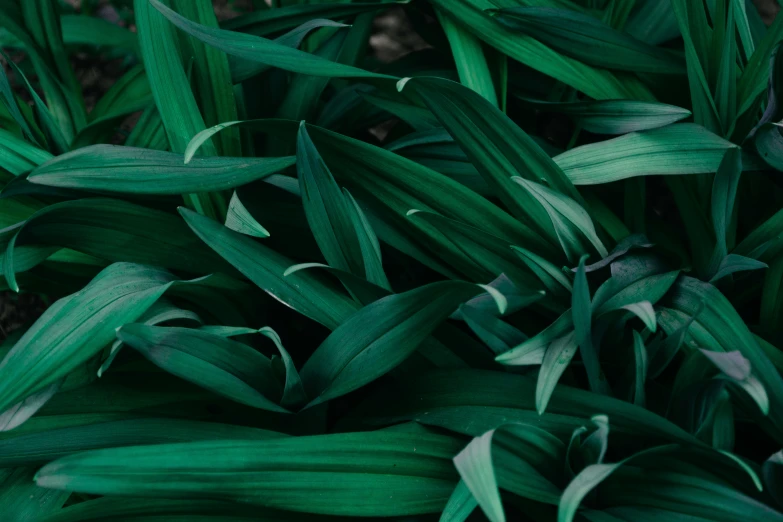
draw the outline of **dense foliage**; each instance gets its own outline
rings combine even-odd
[[[55,0],[0,0],[0,33],[7,65],[0,77],[0,246],[5,290],[41,294],[51,305],[39,320],[9,335],[0,349],[0,515],[1,521],[336,520],[359,516],[394,520],[612,522],[783,521],[783,173],[783,52],[783,16],[766,28],[750,0],[554,0],[280,1],[219,23],[210,0],[138,0],[124,3],[125,27],[91,15],[95,1],[78,12]],[[389,10],[404,15],[426,45],[388,64],[368,51],[375,17]],[[90,110],[72,63],[87,56],[113,59],[125,72]],[[120,129],[134,113],[139,118],[128,134]]]

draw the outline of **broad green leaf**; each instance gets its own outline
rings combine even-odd
[[[87,452],[60,459],[45,466],[35,475],[38,486],[97,494],[136,496],[152,495],[197,499],[207,496],[296,511],[347,516],[396,516],[439,512],[444,506],[458,480],[450,459],[461,448],[462,442],[448,436],[396,431],[383,431],[372,433],[349,433],[259,441],[229,440],[116,448]]]
[[[335,286],[327,284],[313,274],[301,272],[285,277],[284,272],[294,263],[282,255],[264,246],[248,237],[233,231],[214,221],[186,209],[180,209],[180,213],[191,228],[206,244],[263,290],[278,300],[317,322],[334,329],[356,310],[356,306],[349,297],[338,290]]]
[[[685,123],[672,125],[647,131],[631,133],[614,139],[574,148],[555,157],[554,160],[575,185],[590,185],[607,183],[638,176],[699,174],[716,172],[723,157],[728,149],[735,148],[733,144],[697,125]]]
[[[0,231],[0,243],[5,251],[9,241],[16,235],[16,251],[12,255],[17,257],[19,249],[29,245],[70,248],[109,261],[129,261],[151,264],[198,274],[220,270],[224,271],[229,267],[216,256],[201,246],[199,241],[175,215],[118,200],[96,198],[70,201],[50,205],[35,213],[26,221]],[[18,271],[21,266],[18,259],[14,259]]]
[[[584,130],[599,134],[623,134],[663,127],[691,116],[691,112],[686,109],[661,103],[627,100],[604,100],[569,102],[548,102],[519,96],[523,102],[542,111],[569,115]]]
[[[146,311],[176,280],[168,272],[140,265],[117,263],[105,269],[83,290],[56,302],[22,337],[0,363],[0,411],[5,409],[65,376],[80,364],[86,361],[112,340],[115,328],[133,321]]]
[[[309,396],[314,398],[310,404],[314,405],[345,394],[378,378],[402,363],[433,331],[444,320],[463,302],[478,294],[482,290],[478,285],[457,281],[434,283],[406,292],[385,297],[363,308],[334,330],[318,348],[302,368],[301,377]],[[355,336],[357,329],[362,329],[362,336]]]
[[[150,326],[141,324],[128,324],[117,330],[117,339],[137,350],[153,363],[168,372],[230,399],[249,406],[275,412],[286,412],[278,403],[282,395],[281,385],[277,380],[269,359],[259,352],[244,344],[210,333],[188,328]]]
[[[612,27],[589,15],[572,10],[543,7],[515,7],[488,11],[492,17],[510,29],[535,38],[560,53],[592,66],[611,69],[662,74],[685,74],[685,64],[682,58],[666,50],[650,45]]]
[[[35,169],[28,178],[30,182],[49,186],[111,192],[120,192],[140,194],[183,194],[196,191],[209,192],[233,188],[270,175],[294,164],[294,157],[267,158],[195,158],[185,165],[180,154],[111,145],[95,145],[57,157]]]
[[[26,173],[52,158],[52,154],[47,151],[37,147],[13,135],[4,129],[0,129],[0,159],[3,169],[16,176]]]
[[[175,322],[178,324],[187,323],[191,323],[195,325],[200,325],[202,321],[198,314],[189,310],[179,308],[163,297],[157,301],[141,316],[137,320],[138,323],[149,325],[158,325],[171,322]],[[101,365],[97,371],[97,376],[100,377],[107,371],[122,348],[124,343],[120,340],[115,340],[112,344]]]

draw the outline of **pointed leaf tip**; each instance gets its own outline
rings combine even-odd
[[[504,315],[508,307],[508,301],[506,297],[500,292],[496,289],[490,285],[478,284],[478,286],[485,290],[492,298],[495,302],[498,308],[500,315]]]
[[[407,78],[403,78],[397,82],[396,87],[398,92],[402,92],[404,88],[408,81],[409,81],[413,78],[410,77],[405,77]]]

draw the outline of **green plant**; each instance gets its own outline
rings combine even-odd
[[[53,303],[37,322],[9,335],[0,349],[0,507],[6,521],[157,520],[337,520],[353,517],[456,521],[465,519],[610,522],[783,520],[783,306],[781,81],[783,17],[766,28],[749,0],[435,0],[408,2],[255,2],[253,11],[219,24],[210,0],[134,0],[134,31],[75,11],[63,14],[57,0],[0,0],[0,28],[8,66],[0,77],[0,215],[3,283],[7,290],[42,294]],[[375,15],[390,8],[403,11],[429,47],[381,64],[367,52]],[[116,58],[126,71],[89,111],[68,56],[84,52]],[[117,130],[131,114],[141,114],[129,134]]]

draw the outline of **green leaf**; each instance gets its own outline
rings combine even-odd
[[[541,184],[527,180],[521,177],[513,177],[512,180],[519,184],[544,208],[550,219],[561,246],[569,260],[574,260],[588,249],[584,239],[603,257],[607,256],[608,252],[598,237],[589,214],[575,201]]]
[[[537,242],[547,241],[551,244],[557,244],[551,221],[546,211],[533,195],[517,189],[511,178],[521,174],[531,181],[547,183],[551,189],[579,201],[580,197],[573,186],[560,169],[532,139],[505,115],[475,92],[454,82],[435,78],[413,78],[401,81],[398,85],[398,90],[404,89],[419,96],[457,141],[495,193],[512,212],[517,217],[534,231]],[[530,245],[531,250],[541,250]]]
[[[691,116],[691,112],[686,109],[661,103],[627,100],[604,100],[569,102],[551,102],[531,99],[523,96],[518,96],[524,103],[542,111],[569,115],[584,130],[599,134],[624,134],[632,132],[643,131],[666,126]]]
[[[198,274],[219,270],[224,271],[229,268],[221,259],[202,247],[198,240],[176,216],[158,210],[154,210],[120,200],[95,198],[70,201],[50,205],[33,214],[27,221],[0,231],[0,245],[6,250],[9,241],[15,236],[15,247],[10,250],[17,272],[22,265],[16,257],[20,248],[24,249],[28,245],[70,248],[109,261],[129,261],[151,264]]]
[[[716,239],[716,245],[710,262],[709,273],[714,276],[718,269],[718,265],[723,263],[728,252],[727,241],[727,235],[734,208],[734,202],[742,170],[742,162],[741,151],[737,149],[728,149],[720,164],[714,179],[712,188],[711,209],[712,221]]]
[[[571,312],[575,335],[574,341],[578,346],[583,360],[590,384],[591,390],[598,392],[605,392],[607,385],[601,371],[597,351],[593,344],[592,337],[592,317],[594,304],[591,304],[590,292],[584,267],[587,255],[580,258],[574,282]]]
[[[264,246],[248,237],[235,232],[212,220],[181,207],[180,212],[185,221],[206,244],[263,290],[275,298],[308,317],[330,328],[334,329],[356,310],[356,306],[349,297],[312,274],[301,272],[285,277],[284,272],[294,263],[284,256]]]
[[[581,345],[576,342],[575,335],[575,331],[565,336],[554,340],[546,350],[539,373],[536,389],[536,408],[539,414],[543,414],[545,411],[552,394],[560,378],[570,363],[577,350]]]
[[[173,24],[191,36],[230,55],[251,61],[258,62],[289,71],[317,76],[336,77],[369,78],[391,80],[396,78],[389,76],[370,72],[354,67],[333,62],[305,52],[257,36],[200,25],[185,18],[170,9],[158,0],[136,0],[149,4],[155,8]]]
[[[63,381],[61,380],[53,383],[27,397],[0,414],[0,432],[9,431],[19,426],[31,418],[60,388]]]
[[[439,522],[464,522],[478,505],[470,490],[469,490],[464,481],[460,480],[442,513]]]
[[[178,46],[177,36],[172,26],[165,20],[163,16],[152,8],[148,0],[134,0],[134,12],[142,58],[153,95],[172,151],[176,153],[182,153],[192,137],[206,127],[187,78]],[[222,195],[193,194],[185,197],[186,203],[200,213],[210,216],[222,216],[226,210]],[[214,156],[217,151],[213,143],[206,143],[204,151],[205,155]]]
[[[565,449],[562,442],[546,431],[529,424],[506,424],[473,439],[454,459],[454,463],[463,481],[489,520],[496,522],[502,522],[506,520],[499,492],[498,485],[522,496],[550,503],[555,502],[559,493],[558,488],[546,478],[554,473],[536,469],[546,465],[555,466],[564,456]]]
[[[310,138],[302,121],[297,137],[297,171],[304,209],[311,230],[320,249],[329,265],[361,276],[364,272],[364,265],[359,243],[351,218],[352,204],[343,194]]]
[[[651,332],[655,333],[657,326],[655,312],[652,305],[649,301],[641,301],[641,302],[624,305],[623,308],[631,312],[639,318]]]
[[[17,435],[11,433],[9,437],[0,440],[0,446],[4,451],[0,462],[3,466],[38,465],[79,452],[104,448],[222,439],[243,440],[268,440],[286,437],[282,433],[237,425],[169,418],[138,418],[138,414],[134,414],[134,418],[122,420],[95,420],[83,425],[63,427],[51,427],[45,430]]]
[[[715,282],[731,274],[742,271],[757,270],[765,268],[769,268],[767,264],[756,260],[735,254],[728,254],[721,262],[715,274],[710,280],[711,283]]]
[[[470,30],[479,38],[502,53],[533,69],[562,82],[597,99],[623,99],[628,98],[646,101],[654,101],[652,96],[643,84],[635,78],[622,73],[614,73],[602,68],[595,68],[560,54],[530,36],[513,31],[503,26],[486,14],[484,10],[498,8],[497,4],[487,0],[432,0],[436,7],[442,9],[460,25]]]
[[[640,334],[634,330],[633,332],[634,354],[634,380],[633,403],[638,406],[645,407],[646,401],[646,392],[645,387],[648,370],[648,357],[644,342]]]
[[[402,363],[433,331],[444,320],[462,303],[482,291],[478,285],[457,281],[434,283],[403,293],[385,297],[363,308],[334,330],[312,355],[302,368],[301,376],[309,396],[314,397],[311,406],[348,393],[378,378]],[[358,327],[363,331],[361,336],[354,335]]]
[[[99,17],[83,15],[71,15],[65,14],[60,17],[63,42],[67,45],[86,45],[100,47],[115,47],[117,53],[129,53],[138,55],[139,51],[137,37],[135,33],[126,28]]]
[[[35,485],[32,479],[35,473],[33,469],[27,468],[17,468],[0,471],[0,500],[3,506],[3,516],[16,522],[34,522],[59,511],[71,493],[46,489]]]
[[[555,161],[575,185],[590,185],[607,183],[638,176],[699,174],[717,172],[720,163],[728,149],[735,148],[733,144],[697,125],[685,123],[672,125],[647,131],[631,133],[614,139],[574,148],[555,157]]]
[[[149,326],[141,324],[128,324],[117,330],[117,339],[138,351],[154,364],[170,373],[237,402],[253,407],[269,411],[282,412],[287,411],[278,405],[282,392],[280,384],[276,379],[269,359],[259,352],[248,346],[208,332],[187,328]]]
[[[261,225],[260,225],[242,203],[235,191],[230,201],[225,223],[226,227],[237,232],[254,237],[262,238],[270,236],[269,232]]]
[[[65,376],[80,364],[86,361],[111,341],[114,335],[114,329],[141,316],[175,281],[172,275],[162,270],[126,263],[117,263],[105,269],[83,290],[56,302],[22,337],[0,363],[0,412]]]
[[[593,415],[603,413],[612,418],[613,440],[632,444],[643,433],[648,441],[677,442],[692,446],[696,439],[670,421],[652,412],[624,401],[564,385],[557,386],[548,405],[546,413],[539,415],[535,407],[535,376],[515,375],[507,372],[470,369],[429,371],[408,379],[400,386],[389,383],[374,392],[364,405],[350,415],[351,425],[378,427],[406,421],[414,421],[477,437],[508,422],[530,424],[554,434],[562,440],[568,440],[574,430],[588,422]]]
[[[206,45],[194,38],[184,35],[180,40],[183,61],[193,60],[191,79],[196,89],[198,103],[206,126],[212,126],[225,121],[232,121],[239,118],[227,56],[219,50]],[[211,0],[173,0],[173,4],[185,16],[205,26],[217,28],[218,23]],[[241,156],[242,152],[238,129],[231,129],[221,134],[215,144],[218,154],[225,156]]]
[[[95,145],[59,156],[35,169],[28,178],[29,182],[57,187],[138,194],[183,194],[196,191],[209,192],[233,188],[266,177],[295,163],[294,157],[267,158],[196,158],[184,165],[181,154],[110,145]]]
[[[701,353],[706,357],[730,380],[746,391],[758,406],[760,410],[764,415],[768,415],[769,411],[769,400],[766,391],[763,386],[753,374],[750,362],[738,351],[728,352],[723,353],[700,349]]]
[[[472,33],[467,29],[454,22],[450,16],[436,9],[436,14],[448,39],[457,69],[460,83],[480,94],[493,105],[498,107],[498,99],[495,86],[493,82],[486,56],[482,47],[482,42]]]
[[[448,436],[398,431],[383,431],[372,433],[349,433],[259,441],[230,440],[116,448],[82,453],[58,460],[43,467],[35,476],[38,486],[97,494],[143,496],[148,494],[200,499],[205,496],[245,502],[279,509],[344,516],[397,516],[438,512],[444,506],[457,481],[450,459],[461,447],[461,442]]]
[[[558,52],[584,63],[597,67],[630,71],[663,74],[685,74],[685,67],[682,58],[666,50],[645,43],[623,32],[616,30],[592,16],[572,10],[546,7],[514,7],[488,11],[492,17],[510,29],[535,38]]]

